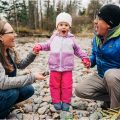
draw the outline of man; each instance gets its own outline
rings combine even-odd
[[[90,99],[100,100],[105,101],[109,101],[110,103],[110,108],[114,108],[120,106],[120,7],[116,5],[109,4],[104,6],[98,11],[97,17],[94,22],[95,26],[95,36],[93,40],[92,48],[92,52],[90,57],[91,63],[91,67],[97,66],[97,69],[98,73],[92,76],[85,80],[80,81],[80,83],[76,88],[75,92],[78,97]]]

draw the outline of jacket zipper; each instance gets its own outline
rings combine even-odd
[[[61,42],[60,55],[60,71],[62,71],[62,53],[63,41],[63,37],[61,37]]]

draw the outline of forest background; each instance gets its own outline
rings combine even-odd
[[[107,4],[110,3],[114,4],[112,0],[90,0],[90,1],[87,7],[83,6],[82,4],[82,0],[37,0],[0,0],[0,17],[2,20],[4,16],[12,25],[16,31],[20,36],[37,35],[48,35],[48,36],[52,33],[55,28],[55,21],[56,17],[59,13],[64,11],[69,13],[71,14],[73,19],[72,32],[73,33],[77,35],[82,35],[84,36],[87,32],[87,35],[91,35],[92,32],[93,34],[93,20],[94,20],[99,9],[103,4]],[[120,5],[120,0],[118,0],[117,3],[118,4]]]

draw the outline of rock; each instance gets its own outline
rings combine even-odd
[[[18,120],[23,120],[23,113],[20,113],[18,114],[17,115]]]
[[[52,112],[56,112],[56,110],[53,105],[50,105],[50,111]]]
[[[44,96],[42,100],[45,102],[48,102],[48,104],[51,100],[51,96],[45,96],[45,98]]]
[[[79,101],[81,102],[72,103],[73,108],[75,108],[81,110],[86,110],[88,106],[87,103],[88,102]]]
[[[72,120],[73,118],[73,117],[72,113],[64,111],[61,111],[60,114],[60,119],[63,120]]]
[[[39,91],[35,91],[35,93],[34,94],[38,96],[41,94]]]
[[[34,118],[32,114],[23,114],[23,120],[33,120]]]
[[[96,101],[98,107],[100,107],[105,103],[103,101]]]
[[[88,102],[88,107],[96,106],[98,104],[95,102],[90,102],[89,104]]]
[[[58,113],[54,113],[53,118],[54,119],[60,119],[60,115]]]
[[[33,112],[36,113],[39,107],[39,104],[34,104],[33,107]]]
[[[45,119],[46,117],[46,115],[40,115],[41,120],[42,119]]]
[[[31,105],[29,104],[25,104],[24,107],[25,105],[24,110],[24,112],[28,113],[33,111],[33,109]]]
[[[38,114],[34,114],[33,119],[34,120],[40,120],[39,115]]]
[[[91,120],[87,117],[83,117],[78,120]],[[93,118],[93,120],[94,120],[94,119]]]
[[[98,120],[104,117],[103,116],[99,111],[98,111],[96,111],[90,115],[89,119],[92,120]]]
[[[46,102],[42,102],[40,105],[40,107],[44,107],[48,105],[48,103]]]
[[[34,102],[35,104],[39,104],[42,103],[42,98],[40,97],[36,98],[35,97]]]
[[[84,117],[88,117],[89,116],[89,112],[88,111],[80,110],[77,112],[79,116],[79,118]]]
[[[38,109],[38,113],[41,115],[43,115],[49,107],[49,105],[45,105],[47,106],[44,106]]]
[[[18,120],[17,115],[18,114],[12,113],[11,112],[7,118],[8,119],[14,120]]]

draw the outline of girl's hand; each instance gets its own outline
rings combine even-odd
[[[39,53],[40,49],[41,51],[41,46],[38,44],[33,47],[33,52],[38,53]]]
[[[89,69],[91,65],[89,58],[84,58],[83,57],[82,62],[85,66],[85,67]]]

